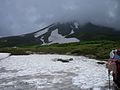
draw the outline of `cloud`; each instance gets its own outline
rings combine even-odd
[[[0,30],[1,36],[3,31],[5,33],[2,35],[13,35],[31,32],[39,29],[43,27],[44,26],[57,22],[62,22],[75,20],[79,20],[80,23],[91,22],[98,24],[112,27],[120,29],[120,1],[118,0],[1,0],[0,3]]]

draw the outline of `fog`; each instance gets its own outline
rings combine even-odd
[[[95,24],[102,25],[115,28],[118,29],[120,29],[120,0],[0,0],[0,36],[5,36],[16,35],[24,33],[32,32],[42,28],[50,24],[58,22],[66,22],[75,20],[80,22],[82,24],[87,22],[91,22]]]

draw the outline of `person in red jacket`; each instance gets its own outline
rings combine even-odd
[[[115,49],[117,50],[112,50],[110,53],[110,59],[107,64],[108,71],[111,72],[112,71],[113,72],[112,76],[113,74],[113,80],[116,85],[120,88],[120,49]]]

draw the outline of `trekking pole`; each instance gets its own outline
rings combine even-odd
[[[109,84],[109,90],[110,90],[110,70],[108,70],[108,74]]]

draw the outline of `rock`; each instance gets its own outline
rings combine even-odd
[[[105,62],[104,62],[100,61],[102,62],[97,62],[97,64],[105,64]]]
[[[69,61],[72,61],[73,59],[74,58],[70,58]]]
[[[72,58],[68,59],[57,59],[57,61],[60,61],[65,63],[66,62],[72,61],[74,59]]]
[[[57,59],[57,61],[65,62],[69,62],[69,60],[67,59]]]
[[[27,54],[33,54],[33,52],[31,51],[26,51]]]

